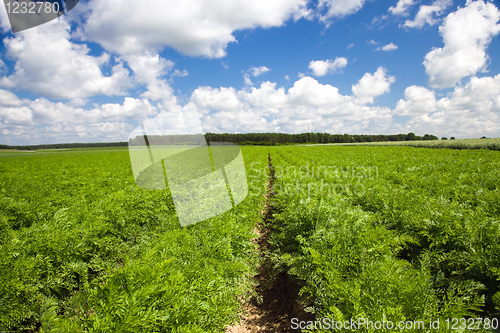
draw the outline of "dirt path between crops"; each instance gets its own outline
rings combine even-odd
[[[274,209],[270,203],[273,193],[272,188],[275,178],[270,156],[268,155],[269,178],[265,204],[262,214],[264,223],[260,223],[255,227],[255,233],[259,236],[251,241],[258,247],[262,257],[262,263],[258,274],[253,277],[257,285],[254,294],[248,302],[242,305],[245,313],[241,318],[239,323],[227,328],[225,333],[266,332],[300,332],[291,328],[291,319],[297,317],[294,313],[301,313],[301,321],[304,314],[294,306],[294,300],[298,293],[300,288],[297,284],[290,282],[287,272],[279,272],[273,270],[269,259],[266,255],[269,249],[269,244],[268,239],[270,226]]]

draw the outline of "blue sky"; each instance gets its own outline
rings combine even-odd
[[[216,132],[317,132],[363,134],[429,133],[439,136],[467,138],[500,136],[500,14],[498,2],[487,1],[417,0],[372,1],[358,0],[308,0],[211,1],[195,0],[188,2],[150,0],[147,9],[142,2],[123,0],[83,0],[67,15],[37,27],[13,34],[4,7],[0,11],[3,42],[0,47],[0,144],[125,141],[136,126],[149,119],[158,125],[150,131],[167,134],[193,131]]]

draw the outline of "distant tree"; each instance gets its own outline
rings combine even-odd
[[[447,137],[442,137],[441,140],[448,140]]]
[[[455,137],[452,136],[450,139],[451,140],[455,140]]]
[[[415,133],[411,132],[409,133],[408,133],[406,137],[406,141],[412,141],[416,140],[416,136]]]
[[[482,136],[481,139],[486,139],[487,137],[486,136]]]

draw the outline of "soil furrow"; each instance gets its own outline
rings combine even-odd
[[[270,156],[268,155],[269,178],[264,208],[262,212],[263,218],[263,223],[257,223],[255,231],[258,237],[251,241],[257,245],[262,258],[261,265],[259,269],[259,273],[253,277],[256,284],[255,292],[248,303],[242,305],[245,313],[241,318],[240,322],[226,329],[226,333],[257,332],[294,332],[290,328],[291,319],[293,318],[293,297],[290,296],[298,293],[298,286],[292,286],[287,273],[283,271],[277,271],[273,269],[272,264],[268,256],[270,248],[268,239],[274,211],[271,200],[273,195],[273,185],[275,178]]]

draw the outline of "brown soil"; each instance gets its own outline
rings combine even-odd
[[[248,302],[241,305],[245,314],[240,318],[240,322],[226,329],[225,333],[264,332],[299,332],[290,328],[292,318],[297,317],[302,318],[311,316],[303,311],[298,305],[294,303],[300,289],[298,285],[290,280],[287,273],[279,270],[274,270],[269,259],[266,255],[269,249],[268,237],[269,233],[269,228],[274,210],[270,204],[270,200],[272,196],[272,185],[274,181],[274,171],[271,164],[270,156],[268,156],[268,164],[270,171],[265,205],[262,213],[264,224],[260,223],[255,227],[255,232],[259,237],[251,240],[258,248],[262,257],[262,263],[259,269],[259,273],[253,277],[256,285],[255,292]]]

